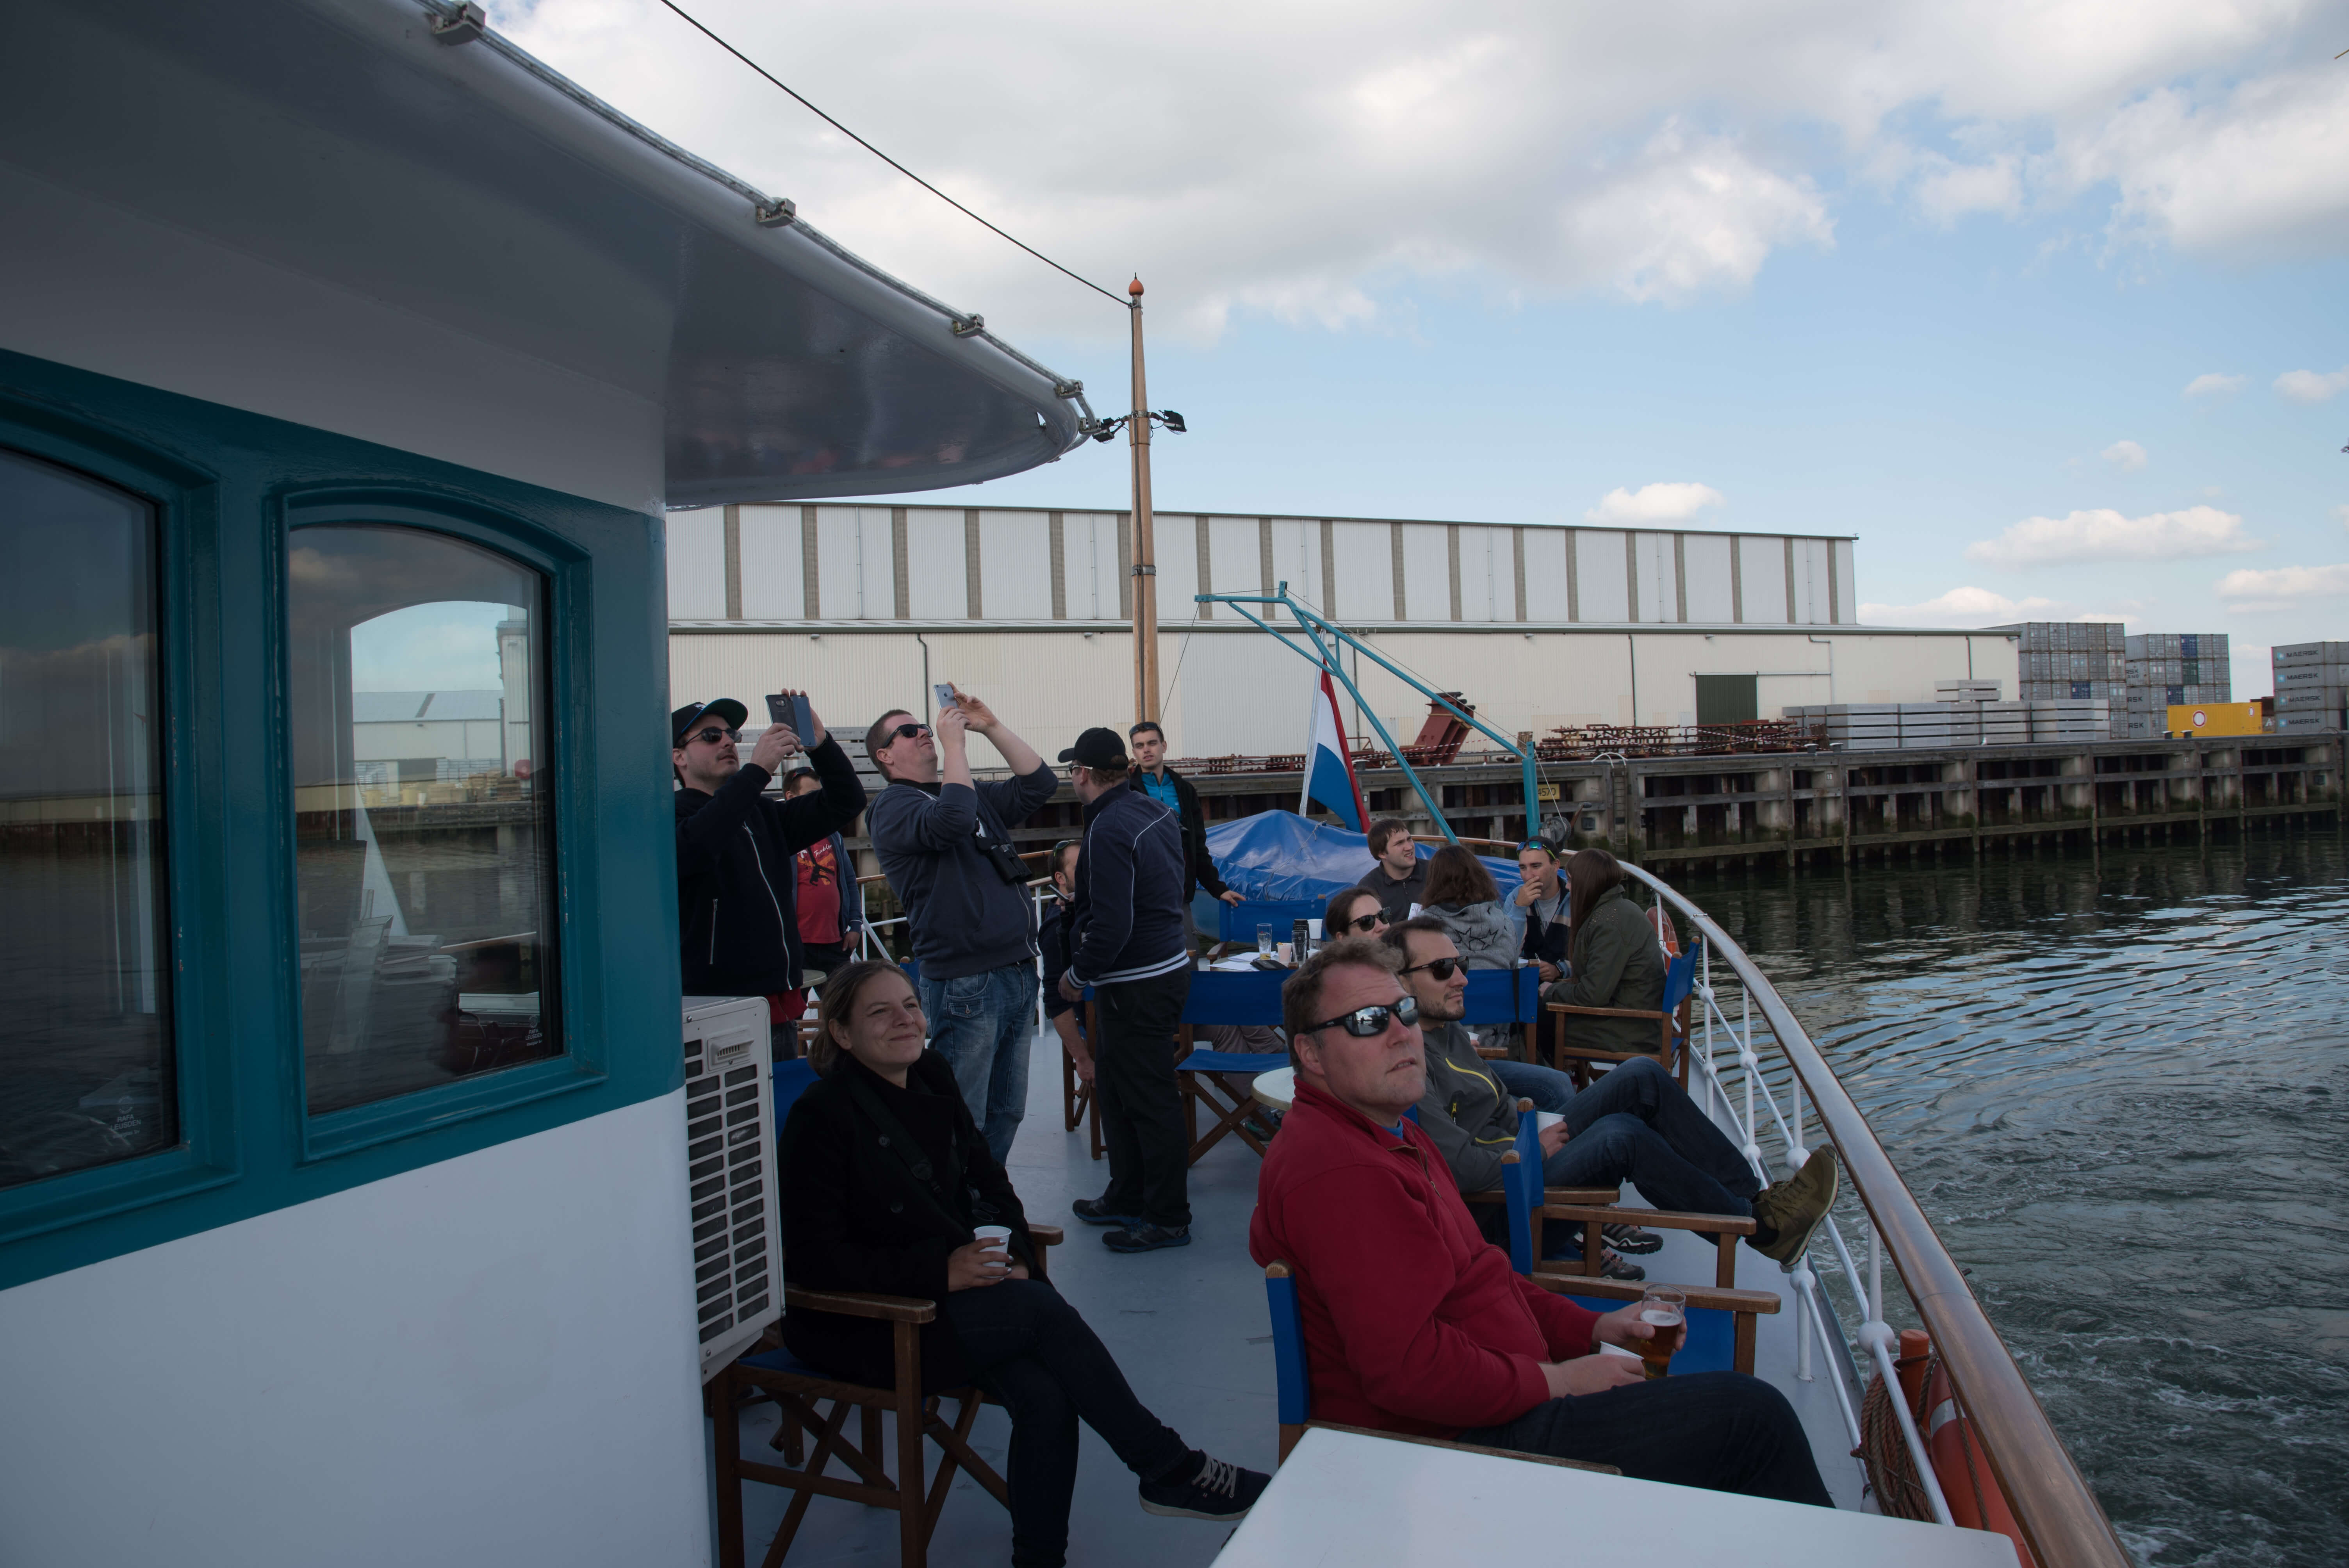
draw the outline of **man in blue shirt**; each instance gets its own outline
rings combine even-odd
[[[1134,782],[1143,792],[1174,812],[1180,821],[1186,865],[1183,891],[1185,943],[1195,946],[1198,935],[1191,907],[1192,895],[1201,887],[1224,903],[1236,905],[1245,902],[1242,894],[1227,887],[1217,873],[1208,851],[1203,810],[1195,788],[1164,763],[1166,745],[1162,727],[1154,721],[1142,720],[1129,729],[1129,741],[1136,771]]]

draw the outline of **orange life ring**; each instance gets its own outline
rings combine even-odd
[[[1651,907],[1650,921],[1656,930],[1664,952],[1670,957],[1677,957],[1681,952],[1674,925],[1661,903]]]
[[[1953,1522],[1961,1527],[2001,1532],[2013,1542],[2022,1568],[2038,1568],[2035,1558],[2028,1547],[1940,1361],[1932,1358],[1929,1372],[1924,1352],[1930,1348],[1930,1339],[1923,1331],[1903,1330],[1899,1371],[1912,1411],[1922,1411],[1918,1419],[1920,1431]],[[1922,1382],[1921,1399],[1916,1385]]]

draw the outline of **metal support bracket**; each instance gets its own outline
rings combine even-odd
[[[986,329],[983,315],[974,313],[967,316],[950,318],[952,334],[957,337],[967,337],[978,335]]]
[[[778,228],[791,225],[796,220],[796,203],[786,198],[777,200],[771,204],[754,207],[754,222],[761,228]]]
[[[430,34],[438,41],[449,44],[464,44],[477,41],[488,28],[487,17],[481,6],[467,0],[450,10],[427,12]]]

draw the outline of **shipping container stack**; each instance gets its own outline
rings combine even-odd
[[[2121,623],[2024,623],[1989,627],[1984,631],[2012,634],[2018,638],[2019,698],[2034,706],[2033,739],[2058,738],[2054,734],[2040,735],[2042,727],[2052,731],[2064,727],[2064,719],[2052,711],[2041,716],[2035,705],[2095,702],[2106,707],[2109,737],[2121,738],[2127,734],[2127,637]],[[2071,727],[2079,727],[2075,715]]]
[[[2335,641],[2275,646],[2271,653],[2274,685],[2274,727],[2279,732],[2349,729],[2349,642]]]
[[[2216,706],[2231,702],[2230,646],[2226,634],[2156,634],[2127,636],[2125,641],[2127,677],[2126,732],[2132,736],[2159,736],[2168,732],[2168,708],[2178,705]]]
[[[2110,707],[2106,699],[2054,699],[2033,702],[1999,700],[2000,684],[1995,681],[1937,682],[1945,700],[1925,703],[1789,706],[1782,712],[1806,731],[1822,730],[1830,749],[1855,751],[1922,749],[2108,739],[2111,732]]]

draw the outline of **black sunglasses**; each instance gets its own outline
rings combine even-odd
[[[739,741],[740,730],[712,727],[687,735],[680,739],[680,745],[695,741],[709,744],[715,744],[721,740]]]
[[[1464,961],[1455,957],[1446,956],[1432,960],[1423,964],[1407,966],[1399,973],[1407,975],[1424,969],[1438,982],[1447,982],[1455,972],[1465,968]]]
[[[1311,1026],[1305,1033],[1313,1033],[1337,1026],[1350,1036],[1360,1038],[1371,1038],[1383,1034],[1391,1018],[1406,1026],[1414,1025],[1418,1018],[1418,1006],[1414,997],[1405,995],[1391,1005],[1368,1006]]]
[[[1339,923],[1339,930],[1342,932],[1358,932],[1367,934],[1384,920],[1383,910],[1375,910],[1370,913],[1347,921]]]
[[[909,722],[896,727],[890,732],[894,740],[916,738],[929,731],[929,727],[918,723]]]

